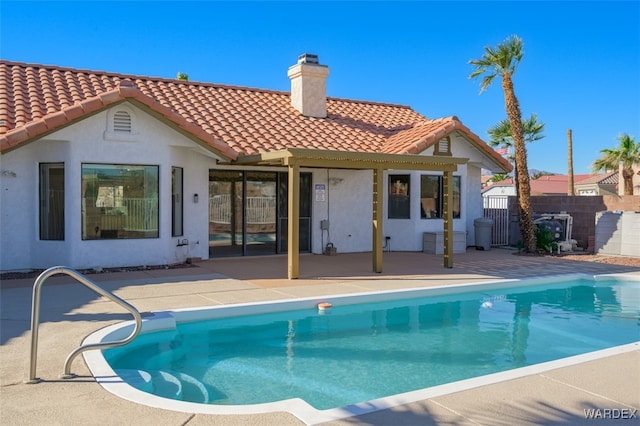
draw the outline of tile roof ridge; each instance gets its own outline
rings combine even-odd
[[[0,59],[0,64],[5,64],[11,66],[16,66],[26,68],[43,68],[49,70],[66,71],[78,73],[97,74],[103,74],[115,77],[119,77],[124,79],[129,78],[138,78],[138,76],[131,74],[126,74],[101,70],[95,70],[84,68],[77,68],[48,64],[33,63]]]
[[[392,103],[379,101],[373,101],[354,99],[349,98],[333,97],[328,96],[326,100],[331,100],[335,101],[355,103],[362,104],[383,106],[400,108],[407,109],[413,111],[412,107],[408,105]],[[288,94],[291,92],[284,92]]]
[[[454,124],[454,125],[458,124],[462,124],[459,119],[455,116],[446,116],[448,117],[429,118],[425,117],[425,119],[415,123],[414,126],[432,126],[435,124],[445,123],[449,122]]]
[[[290,92],[285,91],[244,86],[230,85],[218,83],[196,81],[180,80],[175,78],[171,78],[156,76],[150,76],[133,74],[129,74],[100,70],[95,70],[84,68],[77,68],[54,65],[11,61],[10,60],[0,59],[0,65],[3,64],[10,66],[16,66],[26,68],[41,68],[53,71],[70,72],[78,74],[97,74],[121,79],[134,81],[138,80],[156,82],[180,84],[181,85],[202,86],[226,89],[258,92],[278,94],[289,96]]]
[[[32,63],[0,59],[0,64],[5,64],[9,66],[16,66],[26,68],[41,68],[53,71],[70,72],[80,74],[98,74],[117,78],[134,82],[137,80],[178,84],[183,85],[212,87],[224,89],[268,93],[290,96],[290,91],[286,91],[246,86],[231,85],[219,83],[196,81],[181,80],[174,78],[121,73],[102,70],[97,70],[85,68],[77,68],[48,64]],[[400,108],[413,111],[412,107],[408,105],[377,101],[372,101],[355,99],[338,97],[327,97],[327,100],[372,105]]]

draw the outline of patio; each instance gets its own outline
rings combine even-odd
[[[231,258],[204,261],[184,268],[90,274],[88,278],[131,303],[141,312],[145,311],[251,302],[418,287],[581,272],[589,274],[625,273],[640,275],[640,268],[550,257],[515,256],[511,250],[493,249],[489,251],[470,250],[454,256],[454,268],[443,268],[442,256],[419,253],[384,252],[384,273],[372,273],[371,253],[340,254],[336,256],[304,255],[300,257],[300,280],[287,280],[287,256]],[[147,407],[124,400],[109,393],[96,383],[81,359],[75,361],[71,370],[79,376],[71,381],[58,379],[66,357],[90,332],[131,317],[125,311],[65,276],[54,276],[43,287],[37,376],[44,380],[36,385],[24,384],[29,368],[30,319],[32,279],[4,280],[0,290],[2,319],[0,357],[1,396],[0,419],[4,425],[65,425],[74,424],[127,425],[134,422],[141,425],[300,425],[300,420],[288,413],[230,416],[183,413]],[[640,408],[640,395],[637,390],[640,377],[640,350],[639,346],[637,350],[521,378],[426,400],[331,423],[335,425],[366,424],[375,425],[498,424],[585,424],[585,409],[606,409],[631,410]]]

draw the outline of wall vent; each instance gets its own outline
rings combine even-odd
[[[450,156],[452,155],[451,148],[451,140],[450,136],[447,136],[440,139],[440,140],[436,142],[434,151],[434,155],[439,155]]]
[[[132,121],[131,116],[128,112],[124,111],[117,111],[113,116],[113,131],[123,133],[132,133]]]
[[[120,105],[108,111],[106,119],[106,128],[103,134],[104,140],[131,142],[139,139],[135,112],[126,105]]]

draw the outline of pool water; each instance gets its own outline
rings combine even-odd
[[[161,371],[184,382],[197,383],[197,392],[184,392],[178,398],[207,404],[233,405],[254,404],[300,398],[317,409],[324,410],[567,357],[640,341],[640,282],[578,279],[564,282],[494,289],[367,303],[338,305],[324,312],[314,308],[178,323],[174,329],[143,333],[129,345],[104,351],[105,358],[115,372],[145,371],[153,375]],[[141,381],[132,381],[131,385],[142,389]]]

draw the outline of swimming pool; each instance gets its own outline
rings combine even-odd
[[[225,414],[289,411],[308,424],[359,414],[467,388],[534,373],[637,347],[639,332],[640,281],[627,276],[597,276],[575,275],[523,281],[515,280],[397,291],[161,312],[144,321],[144,331],[132,344],[104,352],[90,351],[84,355],[93,374],[106,389],[125,398],[154,406],[188,412]],[[130,332],[132,325],[125,323],[102,330],[89,337],[86,343],[120,338]],[[196,399],[201,403],[169,400],[149,394],[155,383],[167,397]],[[327,300],[334,305],[329,311],[318,311],[317,303]]]

